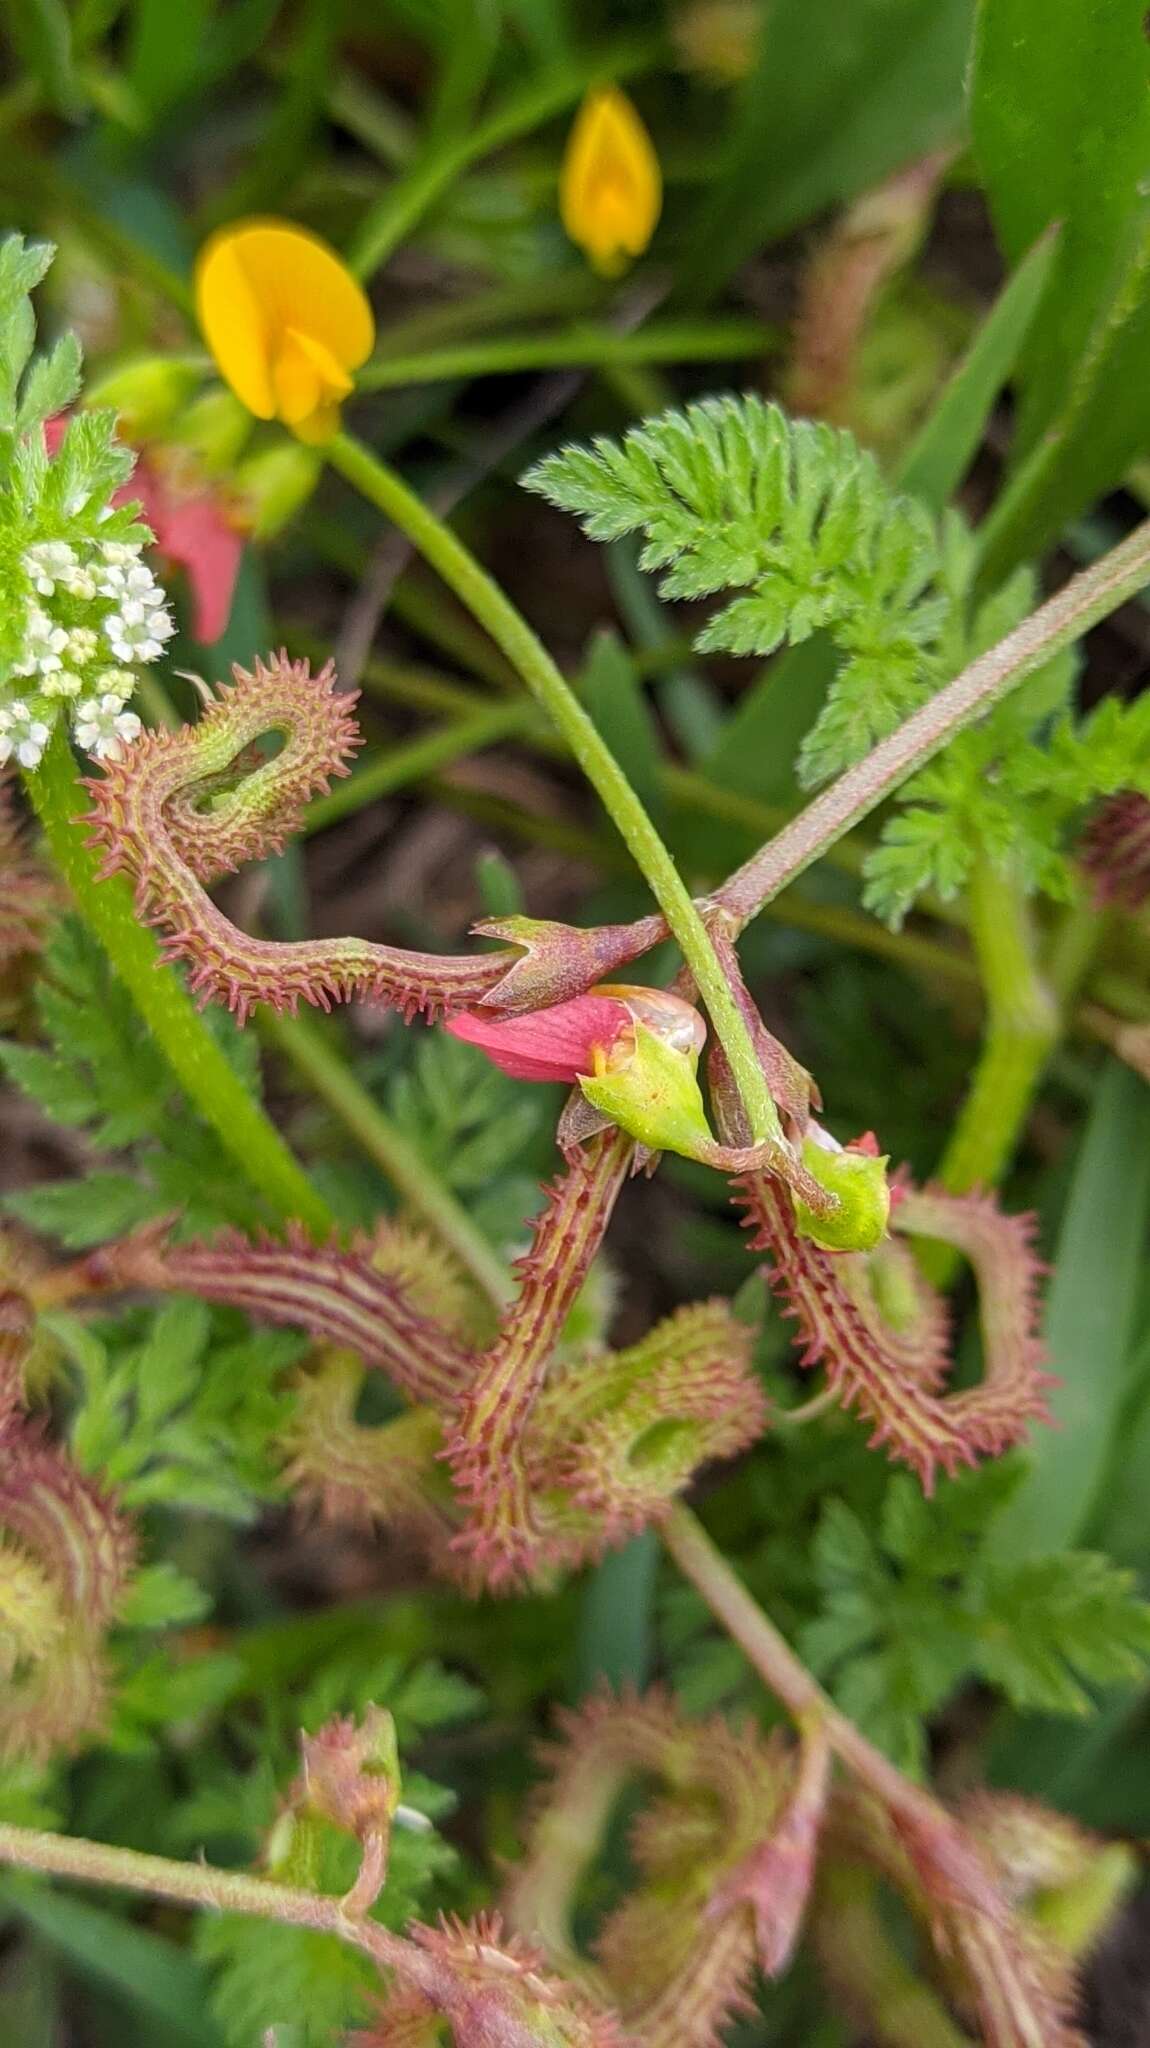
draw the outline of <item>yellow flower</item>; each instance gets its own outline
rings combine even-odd
[[[658,160],[647,130],[629,98],[615,87],[593,90],[583,102],[569,138],[560,175],[560,213],[566,232],[584,251],[593,267],[603,275],[616,275],[647,248],[661,211],[662,183]]]
[[[197,314],[205,340],[224,379],[250,412],[260,419],[280,418],[302,441],[318,443],[330,438],[339,425],[339,403],[354,388],[351,373],[364,362],[374,343],[374,319],[366,296],[339,256],[316,236],[285,221],[254,219],[225,227],[208,240],[197,259],[195,286]]]

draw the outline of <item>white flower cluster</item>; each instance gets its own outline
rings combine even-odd
[[[25,608],[23,639],[8,688],[0,683],[0,767],[11,759],[28,769],[39,764],[61,701],[71,704],[72,734],[79,745],[98,759],[109,758],[141,731],[140,719],[125,707],[136,686],[135,667],[158,660],[175,629],[167,609],[164,592],[142,559],[141,545],[123,542],[72,543],[52,539],[29,546],[21,558],[30,586]]]

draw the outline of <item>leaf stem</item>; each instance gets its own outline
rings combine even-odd
[[[782,831],[730,877],[713,899],[743,925],[970,723],[983,716],[1025,678],[1150,582],[1150,520],[1145,520],[1112,552],[1080,573],[993,648],[984,653],[860,761],[837,778]]]
[[[725,1052],[749,1118],[753,1142],[781,1137],[781,1127],[748,1030],[717,959],[701,914],[632,786],[540,640],[498,586],[455,536],[385,463],[349,436],[340,432],[325,448],[329,461],[362,495],[400,528],[465,605],[515,667],[532,694],[552,718],[609,813],[653,893],[689,967]]]
[[[812,1721],[822,1728],[833,1751],[879,1797],[891,1815],[922,1829],[952,1828],[951,1818],[930,1793],[912,1783],[838,1710],[744,1586],[690,1509],[678,1502],[659,1529],[669,1555],[777,1698],[782,1702],[796,1722]]]
[[[102,946],[187,1096],[216,1133],[225,1150],[281,1219],[298,1218],[319,1235],[327,1236],[335,1225],[333,1215],[266,1115],[241,1082],[172,969],[163,962],[156,941],[136,911],[130,887],[119,877],[98,879],[98,857],[89,849],[80,817],[87,807],[66,736],[58,728],[38,769],[26,776],[28,790],[57,866],[69,888],[80,916]]]
[[[947,1143],[939,1169],[940,1182],[950,1192],[960,1194],[996,1184],[1013,1153],[1044,1068],[1060,1032],[1059,1005],[1039,970],[1028,900],[1018,881],[982,856],[972,870],[968,892],[970,927],[987,998],[987,1019],[983,1043],[971,1086]]]

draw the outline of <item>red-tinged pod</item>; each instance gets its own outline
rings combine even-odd
[[[617,2004],[630,2040],[669,2048],[716,2048],[728,2023],[752,2008],[749,1995],[756,1963],[754,1921],[742,1895],[718,1913],[708,1911],[781,1813],[790,1771],[784,1746],[748,1727],[737,1729],[720,1717],[691,1722],[658,1690],[640,1696],[599,1696],[560,1718],[559,1739],[542,1752],[549,1777],[538,1796],[523,1859],[509,1872],[504,1902],[513,1927],[546,1944],[549,1960],[560,1966],[575,1946],[573,1921],[579,1895],[619,1797],[630,1781],[643,1782],[650,1797],[632,1824],[630,1848],[638,1879],[626,1899],[607,1916],[595,1944],[606,1992]]]
[[[205,892],[212,880],[280,850],[300,827],[309,801],[346,773],[360,739],[351,713],[356,697],[339,691],[330,663],[317,675],[283,653],[220,686],[198,723],[176,733],[148,733],[104,763],[104,773],[90,780],[92,843],[103,853],[103,875],[121,873],[133,881],[140,918],[160,931],[163,957],[187,965],[191,989],[202,1001],[223,1001],[243,1022],[257,1004],[293,1012],[301,1002],[325,1009],[357,997],[396,1009],[409,1021],[421,1012],[432,1019],[489,1002],[515,1010],[535,1008],[575,994],[657,941],[663,932],[660,919],[588,932],[542,921],[510,919],[477,928],[511,939],[503,950],[465,957],[415,952],[349,937],[277,943],[248,936],[229,920]],[[254,744],[269,734],[281,740],[279,751],[267,759]]]
[[[152,1228],[90,1254],[79,1264],[78,1277],[91,1291],[112,1292],[138,1288],[154,1291],[187,1293],[242,1309],[258,1319],[305,1330],[321,1342],[354,1349],[367,1364],[381,1369],[410,1400],[450,1407],[475,1374],[475,1355],[457,1335],[415,1306],[410,1288],[376,1266],[370,1241],[348,1247],[315,1245],[300,1228],[289,1230],[286,1240],[248,1239],[238,1232],[226,1232],[211,1243],[174,1244]]]
[[[456,1411],[446,1450],[453,1481],[468,1509],[468,1521],[457,1542],[461,1563],[494,1590],[523,1584],[537,1562],[540,1532],[526,1455],[526,1438],[537,1398],[566,1320],[605,1234],[618,1195],[630,1167],[630,1147],[618,1132],[592,1140],[549,1191],[544,1208],[535,1221],[531,1248],[518,1263],[520,1289],[491,1348],[484,1354]]]
[[[750,1247],[767,1254],[771,1286],[795,1321],[802,1364],[822,1367],[838,1400],[873,1426],[872,1444],[885,1444],[891,1457],[911,1467],[929,1493],[940,1469],[948,1474],[1023,1440],[1032,1422],[1049,1419],[1038,1329],[1038,1283],[1042,1268],[1033,1251],[1033,1219],[1003,1214],[991,1198],[904,1189],[892,1223],[903,1234],[936,1237],[965,1253],[978,1283],[985,1352],[984,1379],[974,1388],[945,1393],[951,1362],[946,1306],[915,1270],[909,1252],[889,1242],[870,1258],[826,1251],[799,1233],[791,1200],[777,1182],[752,1173],[736,1183],[736,1197],[755,1233]]]
[[[102,1724],[106,1698],[104,1636],[128,1591],[136,1556],[135,1531],[109,1494],[21,1415],[11,1415],[0,1435],[0,1519],[11,1576],[21,1583],[24,1630],[0,1690],[0,1755],[35,1761],[70,1750]]]
[[[422,1966],[397,1972],[396,1983],[367,2030],[350,2035],[347,2048],[440,2048],[445,2020],[456,2048],[608,2048],[634,2048],[615,2013],[592,1998],[585,1988],[549,1970],[541,1950],[505,1930],[498,1914],[482,1914],[470,1921],[443,1917],[435,1928],[417,1924],[409,1930]]]

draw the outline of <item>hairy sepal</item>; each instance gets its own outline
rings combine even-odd
[[[442,2039],[441,2018],[449,2023],[455,2048],[636,2048],[624,2033],[617,2016],[547,1969],[542,1953],[515,1935],[506,1935],[498,1915],[482,1915],[473,1921],[442,1919],[437,1927],[415,1926],[409,1932],[434,1968],[433,1982],[426,1990],[401,1982],[384,2003],[372,2028],[352,2036],[348,2048],[437,2048]]]

